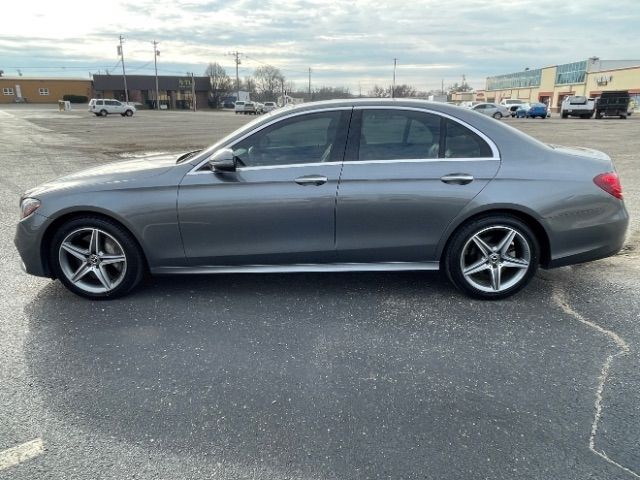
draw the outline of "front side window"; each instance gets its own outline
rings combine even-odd
[[[39,95],[44,96],[50,95],[49,94],[49,89],[47,88],[39,88]]]
[[[440,118],[432,114],[411,111],[391,110],[362,110],[362,116],[358,158],[359,161],[438,158],[439,154],[440,132]]]
[[[3,88],[3,95],[14,95],[14,91],[13,88]]]
[[[335,111],[303,115],[281,121],[258,132],[237,143],[233,147],[234,153],[241,166],[253,167],[258,166],[271,166],[293,164],[316,163],[342,160],[346,132],[341,125],[341,111]]]
[[[489,158],[493,157],[492,151],[488,144],[477,134],[459,123],[447,119],[446,124],[446,131],[444,149],[444,158]]]

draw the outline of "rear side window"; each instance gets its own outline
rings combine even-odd
[[[454,121],[446,120],[446,132],[444,146],[444,158],[489,158],[493,157],[492,151],[488,144],[477,134],[466,127]]]
[[[438,158],[439,154],[440,134],[440,118],[435,115],[419,112],[384,109],[386,110],[362,110],[362,116],[361,131],[358,156],[358,161]]]

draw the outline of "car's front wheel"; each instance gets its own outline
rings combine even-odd
[[[64,224],[55,234],[52,240],[50,256],[52,268],[56,277],[71,291],[83,297],[94,299],[115,298],[126,294],[138,284],[142,278],[145,268],[144,258],[137,243],[131,234],[118,224],[105,218],[95,217],[75,218]]]
[[[125,113],[126,116],[129,117],[133,116],[133,111],[131,110],[126,110]]]
[[[447,275],[454,285],[472,297],[483,299],[501,299],[514,294],[526,286],[535,274],[539,261],[539,246],[535,235],[527,225],[516,217],[505,215],[493,215],[472,221],[458,229],[449,243],[443,262]]]

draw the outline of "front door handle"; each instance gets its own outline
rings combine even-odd
[[[295,182],[300,185],[312,185],[319,186],[325,184],[328,180],[327,176],[317,175],[308,175],[306,176],[299,177],[295,179]]]
[[[440,180],[445,183],[450,184],[465,185],[471,183],[474,179],[473,175],[462,173],[451,173],[453,174],[448,174],[441,177]]]

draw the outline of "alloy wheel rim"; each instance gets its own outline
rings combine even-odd
[[[531,259],[531,249],[529,244],[522,234],[515,229],[507,226],[493,226],[481,230],[470,237],[464,245],[460,259],[460,267],[465,280],[473,287],[483,292],[492,293],[500,293],[512,288],[518,284],[525,276],[529,270]]]
[[[127,261],[124,250],[118,241],[111,235],[103,230],[96,228],[87,227],[76,230],[65,237],[59,248],[59,263],[62,271],[66,278],[73,284],[84,291],[92,293],[106,293],[116,288],[124,279],[127,268]]]

